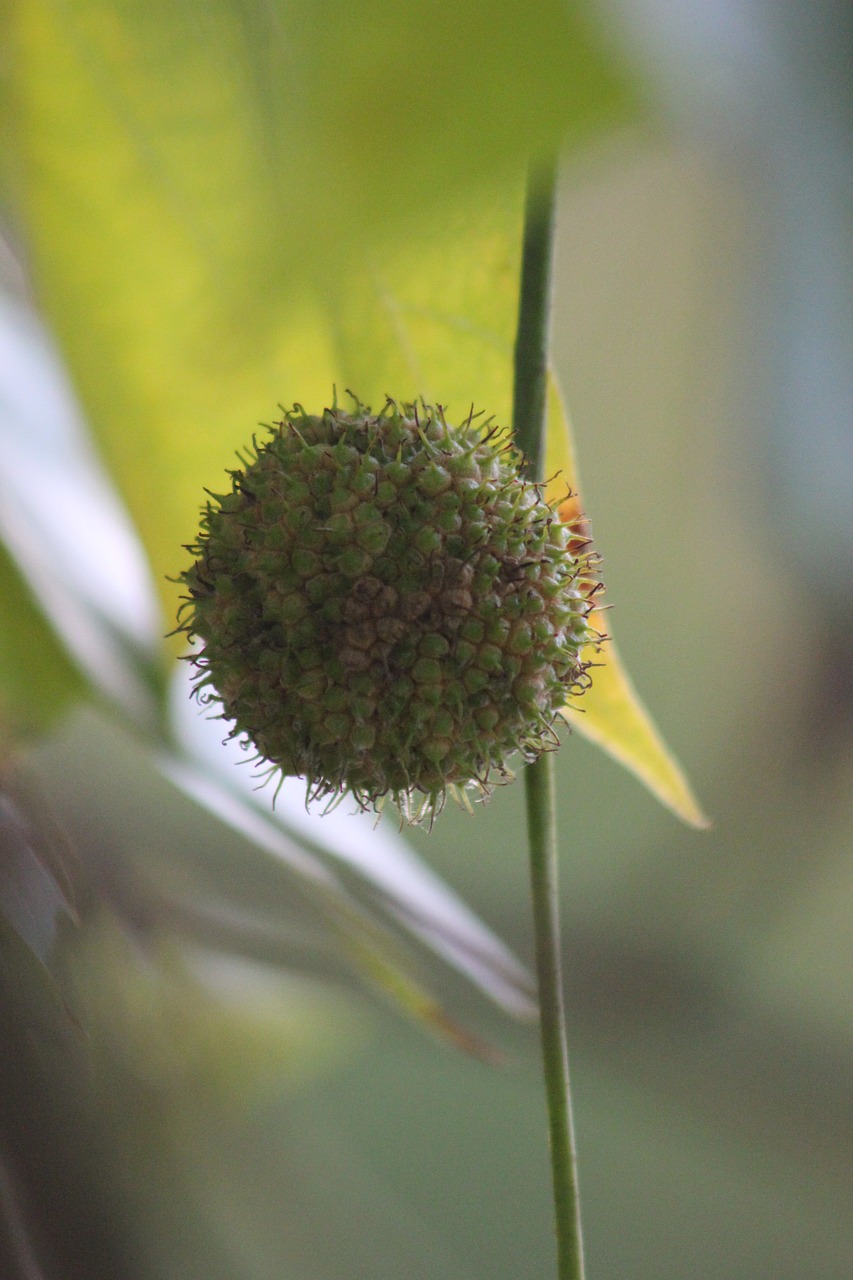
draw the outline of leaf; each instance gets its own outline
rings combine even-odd
[[[608,636],[598,653],[591,646],[585,656],[595,664],[591,688],[586,691],[577,706],[569,704],[563,713],[568,723],[630,771],[667,807],[690,826],[705,828],[710,825],[678,763],[668,749],[623,667],[615,642],[609,634],[611,628],[600,612],[594,612],[590,620],[600,633]],[[581,519],[586,523],[579,495],[580,485],[570,425],[556,376],[552,373],[549,381],[546,436],[545,473],[550,480],[545,492],[551,502],[557,503],[561,518],[568,522]],[[565,497],[567,489],[571,491],[572,497]]]
[[[353,966],[403,1012],[474,1055],[488,1057],[491,1051],[472,1033],[458,1023],[418,977],[410,955],[376,912],[358,901],[318,858],[316,849],[302,847],[291,839],[286,824],[251,799],[241,795],[231,782],[209,776],[190,758],[164,754],[160,761],[164,775],[191,798],[251,840],[258,849],[278,860],[290,879],[319,910],[325,924]],[[508,986],[505,979],[496,985],[482,971],[476,984],[509,1012],[530,1014],[531,1001],[518,990],[514,1003],[505,993]]]
[[[11,560],[0,549],[0,573],[9,585],[0,630],[0,680],[9,690],[11,727],[19,730],[43,725],[72,695],[83,692],[83,674],[94,688],[148,728],[157,718],[153,695],[162,678],[161,630],[143,553],[126,516],[91,447],[61,365],[36,317],[22,304],[0,297],[0,487],[3,493],[0,532]],[[18,572],[27,580],[26,590],[17,579]]]
[[[463,0],[453,3],[330,0],[169,2],[162,0],[22,0],[12,6],[7,163],[39,298],[58,336],[93,428],[145,542],[158,583],[172,610],[176,593],[164,580],[180,568],[180,546],[192,539],[202,487],[221,488],[223,471],[259,420],[267,420],[279,400],[324,401],[340,372],[324,300],[341,292],[355,261],[422,238],[424,219],[442,227],[441,241],[452,240],[456,210],[476,196],[487,203],[529,151],[551,146],[560,135],[576,146],[626,112],[625,79],[607,57],[582,5],[558,0]],[[478,401],[491,390],[482,384],[470,387]]]
[[[161,274],[186,255],[181,285],[216,260],[224,272],[210,280],[213,307],[248,285],[272,286],[275,297],[320,276],[333,281],[351,249],[386,241],[389,229],[419,215],[426,201],[450,208],[460,193],[567,136],[574,142],[624,115],[628,93],[624,74],[582,4],[548,0],[412,0],[404,6],[385,0],[272,0],[187,0],[177,6],[162,0],[30,0],[12,6],[11,34],[17,51],[11,88],[23,174],[31,189],[54,205],[63,188],[87,191],[89,226],[75,228],[95,248],[99,232],[108,231],[112,242],[137,234],[134,258]],[[58,230],[80,222],[82,208],[52,209]],[[108,208],[120,215],[130,207],[140,216],[136,225],[101,223]],[[158,254],[147,241],[154,224],[165,236]]]
[[[77,918],[70,894],[71,887],[62,861],[57,851],[47,847],[43,833],[36,831],[15,795],[5,785],[0,792],[0,846],[3,855],[0,864],[0,917],[9,925],[47,973],[47,967],[56,938],[59,917]]]
[[[62,646],[44,619],[14,564],[0,544],[0,594],[4,603],[0,622],[0,740],[15,740],[48,728],[76,697],[82,696],[85,686]]]
[[[0,544],[0,597],[4,601],[0,617],[0,738],[17,739],[49,727],[75,698],[82,696],[85,685],[62,645],[44,618],[32,593],[19,569],[4,547]],[[31,437],[16,413],[15,380],[20,378],[24,352],[15,341],[11,329],[12,307],[0,297],[0,479],[4,500],[0,508],[0,535],[7,525],[19,539],[21,531],[14,501],[14,487],[7,473],[8,446],[11,441],[27,444]]]
[[[399,400],[421,398],[444,406],[450,419],[466,417],[471,405],[503,422],[509,422],[512,396],[512,355],[516,318],[521,242],[522,172],[512,179],[457,206],[449,220],[435,215],[404,247],[392,247],[351,273],[342,289],[324,299],[338,377],[368,402],[382,403],[387,393]]]
[[[324,911],[334,931],[342,932],[352,956],[388,989],[411,1013],[428,1015],[429,1022],[441,1022],[439,1007],[411,977],[404,954],[391,938],[417,939],[435,956],[454,968],[498,1006],[515,1017],[528,1018],[535,1012],[534,986],[530,975],[509,950],[417,856],[404,839],[368,813],[354,812],[347,798],[330,813],[325,802],[306,803],[304,780],[285,779],[272,810],[269,791],[258,788],[257,777],[249,770],[239,741],[222,741],[226,729],[221,721],[204,717],[189,696],[190,680],[183,667],[176,676],[173,704],[175,739],[185,756],[164,756],[162,770],[181,788],[280,862],[300,883],[304,892]]]

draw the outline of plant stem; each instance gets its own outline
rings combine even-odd
[[[542,1055],[548,1113],[552,1176],[555,1207],[558,1280],[583,1280],[584,1270],[564,1009],[560,961],[556,823],[553,758],[547,753],[525,769],[525,778],[540,1017]]]
[[[544,428],[546,408],[551,300],[551,289],[557,168],[555,159],[536,167],[530,166],[525,207],[519,308],[514,357],[513,429],[515,444],[524,455],[526,472],[534,481],[541,478]]]
[[[561,970],[557,881],[557,833],[552,756],[548,752],[525,769],[527,814],[543,1066],[546,1091],[555,1208],[558,1280],[583,1280],[584,1272]],[[513,425],[516,443],[525,455],[527,472],[534,481],[541,478],[547,391],[547,376],[556,174],[556,161],[530,171],[526,202],[518,327],[516,340]]]

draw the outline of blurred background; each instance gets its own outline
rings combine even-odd
[[[628,84],[630,102],[567,148],[560,193],[553,340],[555,364],[567,395],[622,658],[714,820],[708,833],[685,829],[609,759],[572,733],[558,756],[565,972],[589,1277],[847,1280],[853,1270],[851,970],[853,966],[853,460],[850,7],[835,2],[611,0],[596,38]],[[9,1277],[257,1278],[534,1277],[554,1271],[548,1160],[536,1027],[522,1013],[524,981],[504,958],[515,995],[484,1000],[459,962],[440,968],[436,933],[406,945],[459,1031],[449,1036],[383,983],[355,981],[341,916],[282,880],[264,841],[177,777],[138,705],[161,677],[144,654],[146,576],[125,616],[90,602],[85,638],[12,528],[30,527],[7,505],[6,613],[0,657],[6,670],[1,988],[4,999],[0,1152],[0,1259]],[[449,806],[431,832],[407,828],[404,840],[526,965],[532,962],[522,788],[502,787],[472,816]],[[7,178],[4,297],[40,303],[107,466],[133,510],[117,437],[108,435],[84,348],[89,317],[70,316],[35,202],[46,153],[31,145],[29,179]],[[3,346],[7,458],[22,438],[10,388],[42,412],[47,373]],[[37,24],[19,20],[19,58],[31,58]],[[386,814],[376,835],[396,857],[397,829]],[[111,581],[137,573],[131,548]],[[80,29],[109,10],[80,5]],[[157,523],[158,494],[137,497]],[[29,119],[51,119],[38,93]]]

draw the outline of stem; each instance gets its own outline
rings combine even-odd
[[[556,1226],[558,1280],[583,1280],[584,1268],[563,995],[560,964],[559,911],[557,888],[557,849],[553,757],[547,753],[525,769],[527,809],[543,1067],[547,1101]]]
[[[557,839],[553,759],[547,752],[525,769],[525,780],[543,1067],[546,1091],[555,1211],[558,1280],[584,1280],[584,1271],[561,969],[557,880]],[[525,455],[527,472],[535,481],[541,478],[547,391],[547,375],[556,173],[555,161],[530,172],[526,201],[518,327],[516,340],[513,422],[516,443]]]
[[[515,444],[525,457],[527,474],[534,480],[541,479],[548,368],[551,289],[557,168],[555,159],[529,171],[525,209],[518,321],[514,357],[513,429]]]

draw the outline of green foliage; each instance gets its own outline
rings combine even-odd
[[[332,382],[350,379],[337,351],[339,299],[346,306],[349,273],[439,227],[434,253],[453,241],[456,210],[476,196],[488,205],[530,151],[549,145],[561,134],[578,143],[613,118],[624,92],[578,10],[548,0],[494,5],[468,0],[444,14],[430,4],[352,6],[346,3],[262,5],[77,4],[60,9],[27,1],[13,11],[13,186],[39,292],[112,471],[149,549],[158,583],[174,569],[175,547],[190,539],[201,484],[212,485],[251,425],[266,418],[279,399],[325,404]],[[424,385],[373,388],[382,368],[378,351],[361,394],[422,394]],[[483,267],[470,263],[452,291],[457,299],[474,296]],[[435,368],[430,375],[444,403],[454,391]]]
[[[3,602],[3,618],[0,624],[0,740],[12,740],[49,728],[73,700],[83,695],[85,683],[34,600],[15,563],[0,543],[0,596]]]

